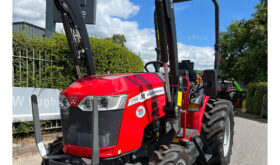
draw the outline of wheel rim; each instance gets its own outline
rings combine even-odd
[[[176,164],[177,165],[187,165],[185,160],[184,159],[180,159]]]
[[[230,136],[231,138],[230,134],[231,136],[230,127],[230,120],[228,116],[225,121],[225,125],[224,140],[223,145],[224,157],[226,157],[228,153],[230,146]]]

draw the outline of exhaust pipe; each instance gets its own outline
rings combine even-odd
[[[216,71],[217,75],[219,75],[219,66],[220,60],[219,62],[220,58],[219,60],[220,53],[220,49],[219,34],[219,5],[217,1],[218,0],[212,0],[213,3],[215,8],[215,46],[214,44],[215,52],[215,61],[214,68]]]

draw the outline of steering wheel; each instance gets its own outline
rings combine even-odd
[[[148,65],[153,64],[154,67],[156,72],[159,72],[159,69],[156,65],[156,64],[163,65],[163,63],[159,61],[153,61],[146,63],[144,67],[146,71],[146,72],[150,72],[147,68]]]

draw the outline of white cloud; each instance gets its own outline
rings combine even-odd
[[[114,16],[124,18],[128,18],[133,15],[136,15],[140,9],[140,8],[132,3],[128,0],[99,0],[98,2],[97,0],[98,10],[98,14],[101,14],[101,16]],[[100,18],[99,16],[98,18]]]
[[[213,69],[214,67],[214,52],[213,48],[209,47],[201,47],[185,45],[181,43],[178,43],[178,47],[179,61],[184,60],[190,60],[194,62],[194,65],[195,69],[200,69],[198,70],[207,69]]]
[[[128,0],[107,0],[105,1],[98,1],[97,9],[97,21],[95,26],[88,26],[88,30],[90,35],[101,37],[110,37],[114,34],[121,34],[125,35],[127,41],[126,46],[133,51],[138,54],[140,53],[142,58],[145,62],[156,59],[154,50],[155,46],[154,31],[153,29],[140,29],[137,22],[133,21],[127,21],[126,19],[137,14],[139,12],[140,8],[132,3]]]
[[[98,0],[97,7],[97,14],[96,25],[89,25],[87,26],[89,34],[95,36],[103,38],[110,37],[114,34],[121,34],[125,35],[127,41],[126,45],[129,49],[138,54],[140,53],[142,58],[145,63],[152,60],[156,60],[156,54],[154,49],[156,45],[155,43],[154,30],[149,28],[140,29],[138,23],[135,21],[128,21],[128,18],[138,14],[140,7],[130,2],[130,0]],[[44,27],[45,21],[45,0],[13,0],[13,21],[21,21],[23,20]],[[190,59],[195,62],[195,69],[202,69],[213,68],[214,60],[214,53],[213,49],[209,47],[205,47],[189,46],[182,43],[178,43],[179,60],[186,59]],[[62,29],[62,26],[60,23],[57,27],[58,32]]]
[[[26,21],[34,24],[38,26],[44,27],[45,21],[45,6],[46,8],[45,2],[47,0],[13,0],[13,21]]]
[[[204,40],[208,40],[208,37],[204,36],[204,37],[197,35],[194,34],[190,36],[187,36],[187,39],[190,40],[200,40],[200,41]]]

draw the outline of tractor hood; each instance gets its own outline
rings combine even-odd
[[[163,88],[163,83],[160,77],[154,73],[137,73],[133,74],[98,75],[86,77],[75,82],[60,94],[65,95],[71,106],[61,108],[61,117],[63,134],[64,152],[71,155],[86,157],[90,157],[92,153],[92,111],[84,110],[79,106],[77,106],[86,96],[109,96],[126,94],[127,96],[126,107],[118,108],[111,110],[102,110],[98,111],[98,118],[99,132],[98,130],[99,141],[100,157],[110,157],[119,155],[126,152],[134,150],[140,147],[145,126],[149,123],[150,120],[156,120],[163,116],[163,105],[165,105],[165,98]],[[144,106],[147,107],[142,116],[138,115],[136,110]],[[152,110],[152,99],[157,105],[156,109]],[[127,139],[137,139],[128,145]],[[132,128],[138,128],[133,131],[126,131]],[[152,116],[152,111],[156,113]]]
[[[148,90],[153,88],[162,87],[163,85],[162,81],[157,74],[153,73],[135,73],[131,74],[119,74],[97,75],[91,76],[78,80],[71,84],[68,88],[64,90],[61,94],[65,95],[72,106],[76,106],[84,97],[89,96],[99,96],[127,94],[133,94]]]

